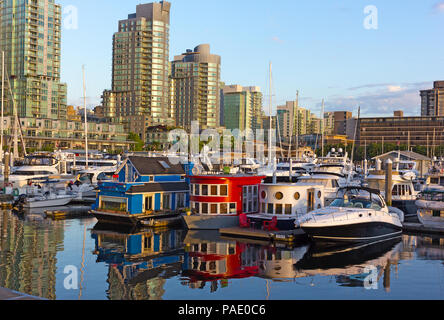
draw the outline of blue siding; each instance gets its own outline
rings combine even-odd
[[[171,208],[172,210],[176,210],[176,193],[172,193],[171,196]]]
[[[154,206],[156,211],[160,210],[161,199],[161,195],[160,193],[156,193],[154,198],[155,206]]]
[[[135,255],[143,253],[142,252],[142,235],[132,235],[128,237],[127,242],[127,253],[131,255]]]
[[[132,195],[129,199],[129,212],[132,214],[139,214],[143,213],[143,207],[142,209],[143,203],[143,195],[137,194],[139,195]]]
[[[180,175],[169,175],[165,176],[154,176],[154,182],[178,182],[182,181]]]
[[[155,234],[154,237],[154,252],[159,252],[160,250],[160,236],[159,234]]]

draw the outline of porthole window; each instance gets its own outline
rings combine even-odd
[[[298,192],[297,191],[294,195],[295,200],[299,200],[300,198],[300,193]]]
[[[278,200],[282,200],[284,196],[282,192],[278,192],[276,193],[275,194],[275,198]]]
[[[261,194],[262,199],[266,199],[267,195],[268,194],[264,191],[262,191]]]

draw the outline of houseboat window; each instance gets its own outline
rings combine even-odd
[[[102,197],[101,200],[101,209],[103,210],[107,210],[119,212],[126,212],[127,210],[127,199],[125,198],[112,198]]]
[[[202,193],[201,191],[202,196],[208,196],[208,185],[202,185]]]
[[[269,203],[267,205],[267,213],[269,214],[273,214],[273,204]]]
[[[211,204],[211,214],[217,214],[218,212],[218,204]]]
[[[230,203],[230,213],[234,214],[237,213],[237,204],[235,203]]]
[[[227,214],[228,212],[228,204],[226,203],[221,203],[220,206],[220,213],[223,214]]]
[[[206,203],[202,203],[202,212],[200,213],[204,214],[208,214],[208,204]]]
[[[169,194],[164,194],[163,197],[163,209],[171,209],[171,195]]]
[[[196,202],[194,204],[194,208],[196,213],[200,213],[200,203]]]
[[[300,195],[297,191],[294,195],[294,199],[297,200],[301,199],[300,198]]]
[[[228,194],[228,186],[226,185],[220,185],[220,195],[223,196],[227,196]]]
[[[430,183],[433,184],[439,184],[439,178],[431,178]]]
[[[283,205],[281,204],[276,204],[276,214],[283,214]]]
[[[153,197],[151,196],[149,196],[145,198],[145,210],[148,211],[153,210]]]
[[[285,207],[285,214],[287,215],[291,215],[292,213],[292,205],[290,204],[286,204]]]
[[[268,194],[264,191],[262,191],[261,194],[262,199],[266,199],[267,195]]]
[[[197,196],[201,195],[200,194],[200,185],[196,184],[193,186],[195,187],[194,194]]]
[[[212,185],[211,188],[211,195],[213,196],[217,196],[218,194],[218,186],[216,185]]]
[[[253,187],[257,187],[258,186],[244,186],[243,189],[243,212],[246,213],[250,213],[254,211],[257,211],[257,206],[258,205],[254,206],[253,205],[254,202],[258,202],[257,189],[256,192],[255,192]]]
[[[284,196],[282,192],[278,192],[276,193],[275,194],[275,198],[278,200],[282,200]]]
[[[339,184],[337,180],[332,180],[332,184],[333,188],[339,188]]]
[[[184,208],[185,206],[185,199],[186,195],[183,193],[178,193],[176,196],[177,201],[176,206],[178,208]]]
[[[148,236],[144,237],[144,251],[151,251],[152,245],[152,236]]]
[[[318,193],[318,197],[320,200],[322,196],[322,192],[320,190]]]
[[[263,203],[261,205],[261,213],[266,213],[266,205],[267,204]]]

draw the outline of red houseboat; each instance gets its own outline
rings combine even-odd
[[[266,176],[236,175],[197,175],[195,176],[190,176],[190,198],[191,214],[184,215],[184,219],[188,229],[217,230],[223,228],[235,227],[239,225],[239,215],[255,213],[259,211],[259,203],[258,199],[259,185]]]

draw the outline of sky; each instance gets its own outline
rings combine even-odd
[[[221,80],[228,84],[238,84],[244,86],[260,86],[264,95],[264,111],[269,112],[269,64],[272,63],[272,89],[273,110],[287,101],[294,100],[299,90],[300,105],[317,114],[321,112],[322,99],[325,99],[325,111],[344,110],[353,111],[356,116],[359,105],[363,116],[391,116],[394,110],[403,110],[405,115],[420,115],[420,101],[419,90],[432,88],[434,80],[444,80],[444,0],[282,0],[278,1],[250,0],[171,0],[170,43],[170,61],[176,56],[203,43],[211,44],[211,52],[222,57]],[[119,20],[126,19],[128,14],[135,13],[136,5],[151,1],[117,0],[56,0],[62,7],[62,42],[61,73],[62,81],[68,83],[68,104],[83,105],[82,65],[85,65],[87,105],[93,107],[100,104],[103,89],[111,89],[112,55],[112,36],[117,30]],[[77,24],[72,18],[76,10]]]

